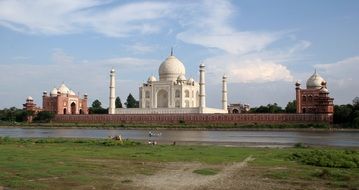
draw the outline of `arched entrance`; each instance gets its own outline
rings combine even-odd
[[[232,114],[238,114],[239,112],[239,110],[235,109],[234,108],[232,112],[234,113]]]
[[[168,108],[168,93],[167,91],[162,89],[163,90],[159,90],[157,94],[157,108]]]
[[[76,106],[75,102],[72,102],[71,105],[71,114],[76,114]]]
[[[67,114],[67,109],[65,108],[64,107],[63,112],[64,115]]]
[[[79,111],[80,114],[84,114],[81,108]]]

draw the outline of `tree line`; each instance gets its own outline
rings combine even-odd
[[[108,112],[108,108],[104,108],[103,109],[102,104],[97,98],[92,104],[90,108],[89,109],[89,113],[92,114],[107,114]],[[136,100],[131,93],[130,93],[127,98],[125,103],[126,108],[139,108],[139,101]],[[118,108],[123,108],[123,106],[120,97],[116,97],[115,102],[115,107]]]
[[[355,97],[352,102],[352,104],[338,105],[334,105],[333,123],[342,127],[359,128],[359,97]],[[294,100],[290,102],[288,102],[288,103],[284,109],[276,104],[278,103],[270,104],[265,105],[267,106],[262,106],[251,108],[248,113],[296,113],[296,101]]]
[[[353,98],[352,104],[339,105],[335,105],[334,108],[333,120],[334,124],[344,127],[359,128],[359,97]],[[0,110],[0,121],[13,122],[25,122],[28,116],[34,115],[34,112],[28,111],[14,107],[13,107]],[[287,104],[285,108],[283,108],[276,103],[272,104],[263,105],[258,107],[250,108],[249,113],[296,113],[296,101],[294,100]],[[89,110],[89,114],[108,114],[108,108],[103,108],[101,103],[97,98],[92,104]],[[54,113],[46,111],[41,111],[34,117],[33,122],[48,122],[54,117]],[[124,104],[127,108],[139,108],[139,101],[136,100],[130,92]],[[123,106],[120,98],[118,96],[115,101],[115,108],[122,108]]]

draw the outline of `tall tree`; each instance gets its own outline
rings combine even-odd
[[[97,98],[92,104],[92,108],[97,109],[102,108],[101,104],[102,106],[102,104]]]
[[[90,114],[106,114],[108,113],[108,109],[102,108],[101,104],[102,106],[102,103],[97,99],[92,103],[92,107],[90,109],[89,107]]]
[[[125,105],[126,105],[127,108],[138,108],[139,106],[139,102],[137,101],[136,100],[132,95],[131,93],[130,93],[127,98],[126,101]]]
[[[118,108],[122,108],[123,107],[121,102],[120,97],[117,97],[115,100],[115,107]]]
[[[293,102],[288,102],[288,103],[285,108],[285,112],[288,113],[296,113],[296,100],[291,101]]]

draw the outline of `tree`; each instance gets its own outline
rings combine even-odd
[[[115,107],[118,108],[122,108],[123,107],[121,102],[120,97],[117,97],[115,101]]]
[[[92,104],[92,108],[97,109],[102,108],[101,104],[102,106],[102,104],[97,98]]]
[[[296,113],[296,100],[291,101],[293,102],[288,102],[287,106],[285,108],[285,112],[288,113]]]
[[[359,110],[359,97],[355,97],[352,102],[353,104],[353,106],[355,110]]]
[[[39,122],[50,122],[53,118],[55,114],[53,112],[45,111],[40,111],[42,112],[38,112],[34,119],[34,121]]]
[[[106,114],[108,113],[108,109],[102,108],[101,104],[103,104],[97,99],[92,103],[92,107],[90,108],[89,109],[90,114]]]
[[[127,108],[138,108],[139,106],[139,102],[133,97],[131,93],[130,93],[127,98],[126,101],[126,103],[125,104]]]

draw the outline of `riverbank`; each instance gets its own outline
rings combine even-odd
[[[334,126],[323,123],[311,124],[256,124],[236,125],[220,124],[222,125],[214,124],[199,124],[195,125],[183,124],[163,125],[159,124],[118,124],[120,125],[106,123],[98,124],[74,123],[8,123],[4,122],[0,123],[0,127],[5,128],[17,127],[18,128],[80,128],[90,128],[103,129],[136,130],[134,129],[143,130],[196,130],[203,130],[214,131],[218,130],[237,131],[359,131],[359,129],[353,128],[343,128],[338,125]]]
[[[358,149],[344,149],[315,147],[299,148],[246,148],[211,146],[159,145],[155,146],[142,144],[131,141],[121,142],[112,140],[74,139],[52,138],[28,139],[0,138],[0,187],[14,189],[162,189],[288,189],[354,189],[359,186],[359,171],[357,167],[352,168],[342,167],[338,168],[313,166],[305,164],[299,160],[293,160],[294,155],[303,155],[318,151],[333,154],[351,154],[358,157]]]

